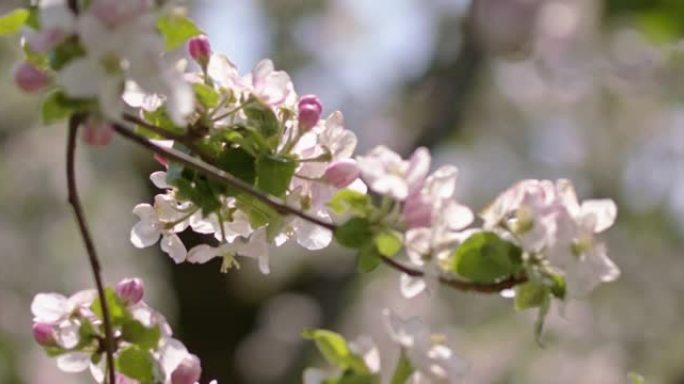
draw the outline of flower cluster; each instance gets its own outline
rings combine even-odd
[[[140,382],[154,382],[172,384],[194,384],[198,382],[201,374],[200,362],[194,355],[190,354],[182,343],[172,337],[172,330],[162,315],[143,302],[144,289],[141,279],[134,278],[121,280],[114,290],[106,289],[107,300],[113,323],[117,372],[117,384],[134,384]],[[95,290],[83,290],[69,297],[56,293],[43,293],[36,295],[31,306],[34,317],[33,334],[37,343],[43,347],[50,356],[56,357],[57,365],[61,371],[73,373],[89,370],[97,382],[104,383],[106,362],[105,351],[106,339],[100,303]]]
[[[50,97],[53,114],[58,113],[54,107],[61,107],[59,111],[77,108],[82,112],[88,111],[90,117],[83,136],[86,141],[95,145],[105,145],[111,137],[111,127],[107,121],[120,121],[125,108],[122,96],[126,88],[141,89],[164,98],[168,114],[177,124],[184,124],[188,115],[194,110],[194,94],[174,62],[164,58],[165,49],[169,44],[159,32],[164,26],[163,22],[177,17],[172,9],[158,7],[152,0],[92,0],[89,5],[76,14],[64,0],[41,0],[37,6],[37,18],[25,26],[23,43],[26,54],[26,61],[18,66],[15,73],[15,81],[21,89],[30,92],[43,90],[53,85],[58,87]],[[59,116],[44,116],[49,121]],[[44,107],[44,115],[51,112]]]
[[[275,70],[271,61],[263,60],[250,73],[242,75],[226,57],[212,53],[204,36],[190,39],[188,49],[190,54],[205,70],[188,78],[198,93],[198,112],[191,118],[196,122],[189,129],[202,136],[195,143],[204,160],[210,161],[261,191],[281,198],[289,205],[324,221],[333,221],[325,205],[337,188],[349,186],[362,190],[357,163],[351,157],[356,145],[356,136],[344,128],[342,113],[335,112],[321,119],[323,107],[317,97],[310,95],[298,97],[287,73]],[[167,163],[167,172],[155,172],[151,177],[156,186],[167,191],[156,197],[153,205],[139,204],[133,211],[140,219],[131,232],[131,243],[140,248],[152,245],[161,237],[161,248],[177,262],[203,263],[215,257],[223,257],[225,270],[236,264],[235,255],[257,258],[261,272],[269,273],[268,244],[279,246],[292,238],[309,250],[321,249],[330,244],[333,235],[330,231],[300,218],[280,218],[278,214],[247,195],[233,190],[219,187],[210,181],[174,163]],[[176,235],[188,228],[197,233],[213,235],[218,244],[202,244],[188,251]],[[144,119],[165,113],[160,101],[148,103],[140,115]],[[145,100],[153,99],[154,95],[146,95]]]
[[[400,349],[400,356],[392,375],[392,382],[413,384],[426,383],[458,383],[468,370],[468,364],[445,343],[446,339],[444,335],[432,333],[430,329],[417,318],[405,320],[386,308],[383,312],[387,334]],[[328,362],[337,369],[325,370],[314,368],[305,370],[303,380],[305,384],[314,384],[346,382],[389,382],[381,379],[381,358],[379,349],[371,338],[363,336],[352,342],[347,343],[340,335],[329,331],[318,330],[305,332],[305,336],[314,340]],[[336,353],[330,353],[329,345],[336,347]]]
[[[563,276],[567,287],[567,293],[574,297],[585,295],[600,283],[614,281],[619,275],[619,269],[607,256],[605,245],[596,236],[613,225],[618,211],[613,201],[608,199],[586,200],[580,204],[572,184],[567,180],[550,181],[526,180],[513,186],[493,202],[483,213],[484,225],[486,229],[505,232],[511,235],[522,248],[530,262],[541,275],[555,273]]]

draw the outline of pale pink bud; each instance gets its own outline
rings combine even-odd
[[[95,118],[89,118],[85,123],[83,127],[82,136],[83,141],[93,146],[105,146],[110,143],[113,136],[113,129],[112,125],[102,120]]]
[[[432,207],[429,201],[424,198],[419,192],[408,196],[404,204],[402,213],[404,221],[408,228],[429,227],[431,226],[432,214]]]
[[[211,47],[209,40],[206,36],[202,35],[191,38],[188,43],[188,52],[191,57],[199,64],[204,67],[208,62],[212,52]]]
[[[50,82],[50,78],[47,73],[37,68],[33,65],[27,62],[19,64],[15,70],[14,76],[15,82],[20,89],[29,93],[38,91],[42,89]]]
[[[49,346],[55,342],[53,326],[49,324],[45,323],[34,323],[32,329],[33,336],[35,340],[39,345],[44,346]]]
[[[142,280],[137,278],[127,278],[122,280],[117,284],[116,288],[116,292],[119,297],[127,304],[135,304],[139,303],[142,299],[144,294],[144,285]]]
[[[303,131],[307,131],[314,127],[318,122],[322,113],[322,105],[319,99],[314,95],[307,95],[300,98],[298,105],[298,116],[299,126]]]
[[[350,184],[360,176],[360,169],[356,161],[352,159],[342,159],[330,163],[324,173],[324,179],[329,183],[339,188],[344,188]]]
[[[183,360],[173,372],[171,376],[171,384],[194,384],[198,382],[201,376],[201,364],[199,359],[195,355],[191,355],[186,356]]]

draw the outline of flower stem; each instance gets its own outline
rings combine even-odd
[[[78,127],[83,120],[84,116],[80,115],[73,115],[69,120],[69,126],[66,153],[66,170],[68,194],[68,200],[72,207],[87,252],[92,274],[94,278],[98,295],[102,308],[103,325],[105,334],[105,339],[104,341],[107,365],[108,376],[109,378],[108,382],[112,384],[116,383],[114,360],[114,342],[113,333],[109,309],[106,298],[102,276],[101,267],[91,235],[85,218],[77,188],[75,169],[75,153]]]

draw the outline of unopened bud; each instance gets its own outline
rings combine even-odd
[[[122,280],[117,284],[116,288],[116,292],[119,297],[127,304],[135,304],[139,303],[142,299],[144,294],[144,285],[141,279],[135,278],[127,278]]]
[[[110,143],[113,136],[113,127],[105,121],[95,118],[89,118],[84,125],[82,133],[82,139],[91,146],[105,146]]]
[[[198,382],[201,376],[201,364],[198,358],[194,355],[190,354],[184,358],[178,366],[173,372],[171,376],[171,384],[194,384]]]
[[[42,89],[50,82],[50,78],[47,73],[37,68],[33,65],[27,62],[25,62],[16,67],[14,75],[15,82],[19,88],[25,92],[30,93],[38,91]]]
[[[329,183],[339,188],[344,188],[350,184],[360,176],[360,169],[356,161],[352,159],[342,159],[330,163],[324,173],[324,179]]]
[[[191,57],[199,64],[203,67],[207,65],[212,52],[211,47],[209,40],[206,36],[202,35],[191,38],[188,43],[188,52]]]
[[[319,99],[314,95],[308,95],[300,98],[298,105],[298,118],[300,130],[307,131],[314,127],[318,122],[322,113],[322,105]]]
[[[49,324],[45,323],[34,323],[32,329],[33,336],[35,340],[39,345],[43,346],[47,346],[55,343],[53,326]]]

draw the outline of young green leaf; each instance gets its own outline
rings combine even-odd
[[[528,282],[516,287],[515,304],[515,308],[518,310],[523,310],[536,307],[540,307],[544,302],[546,300],[550,290],[546,285],[536,282]]]
[[[6,36],[14,34],[20,31],[27,21],[29,19],[30,13],[27,9],[21,8],[0,16],[0,36]]]
[[[124,304],[112,288],[107,287],[105,290],[105,297],[107,302],[110,318],[112,322],[112,325],[119,325],[125,322],[131,315]],[[91,309],[99,319],[103,319],[102,309],[99,297],[92,302]]]
[[[334,234],[336,241],[343,246],[351,248],[359,249],[372,242],[373,238],[373,234],[370,222],[364,218],[356,217],[337,227]]]
[[[399,359],[393,373],[390,384],[402,384],[406,383],[408,379],[411,375],[413,373],[414,369],[404,350],[402,349]]]
[[[153,349],[158,346],[161,335],[160,327],[157,325],[151,328],[146,327],[140,322],[134,319],[129,319],[123,323],[121,335],[122,339],[138,346],[143,349]]]
[[[452,268],[459,275],[476,282],[485,283],[491,283],[514,274],[518,272],[522,267],[521,258],[521,249],[511,242],[504,240],[494,233],[488,232],[481,232],[473,235],[466,239],[456,250],[454,254]]]
[[[364,246],[360,249],[357,255],[357,270],[362,273],[366,273],[372,271],[382,262],[381,255],[376,247],[373,243],[369,242]]]
[[[149,351],[143,349],[134,345],[122,350],[116,360],[116,364],[117,370],[126,376],[144,383],[152,382],[155,377],[155,363],[154,358]]]
[[[278,197],[283,197],[287,191],[297,166],[297,163],[292,159],[267,155],[257,159],[256,164],[256,172],[257,176],[256,187],[260,190]]]
[[[331,331],[318,329],[314,330],[308,329],[303,332],[302,336],[307,339],[314,340],[317,347],[325,359],[331,364],[343,370],[350,369],[355,373],[360,374],[369,374],[370,372],[362,358],[352,353],[344,337],[337,333]]]
[[[368,212],[372,207],[370,196],[350,189],[344,189],[337,192],[328,203],[327,205],[335,214],[342,215],[348,213],[357,216],[367,216]]]
[[[219,95],[214,88],[202,83],[194,83],[193,86],[197,99],[200,103],[202,105],[207,108],[213,108],[217,106],[219,101]]]
[[[47,125],[60,122],[66,119],[73,111],[71,107],[65,102],[63,94],[60,92],[53,92],[46,96],[46,97],[43,101],[41,109],[43,123]]]
[[[270,106],[265,105],[259,101],[254,99],[247,102],[247,104],[243,109],[243,110],[248,119],[248,125],[256,129],[266,141],[268,147],[267,149],[273,150],[277,145],[281,130],[280,124],[275,114]]]
[[[157,19],[157,27],[164,39],[165,49],[169,51],[176,49],[182,46],[191,38],[199,35],[203,33],[194,23],[194,22],[184,15],[176,13],[168,13]]]
[[[401,235],[395,231],[388,230],[375,234],[374,241],[375,245],[379,253],[384,256],[388,257],[392,257],[400,251],[402,247],[402,242]]]
[[[256,179],[256,159],[249,153],[240,147],[236,147],[226,146],[216,159],[216,165],[220,168],[251,185],[253,185]],[[234,190],[233,195],[237,193]]]

